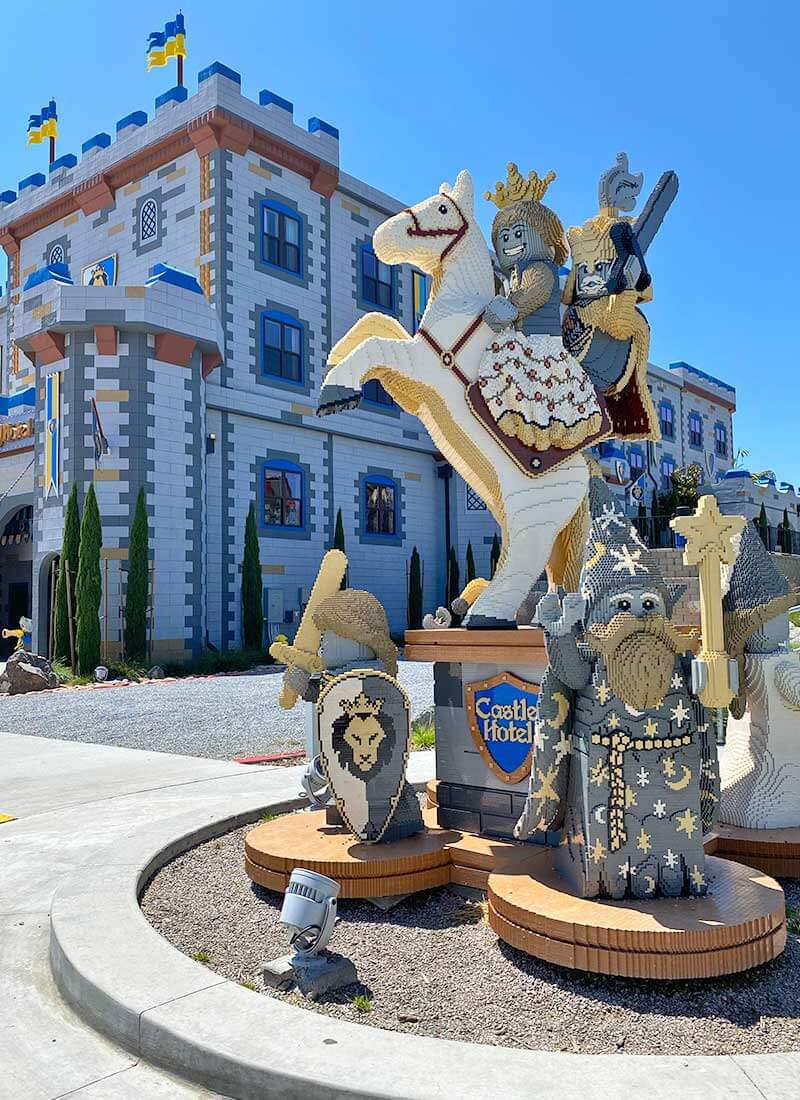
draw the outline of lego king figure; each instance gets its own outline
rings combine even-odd
[[[591,527],[581,578],[581,594],[548,594],[539,602],[538,619],[544,630],[549,665],[541,687],[528,804],[515,833],[521,838],[538,830],[562,830],[557,865],[579,896],[648,897],[706,893],[703,834],[710,824],[719,798],[716,746],[705,711],[692,690],[692,663],[686,640],[672,625],[671,615],[682,588],[664,582],[653,555],[647,550],[599,476],[590,482]]]
[[[788,610],[800,600],[799,593],[790,593],[787,579],[779,572],[752,522],[742,532],[738,555],[733,566],[723,604],[728,652],[739,661],[741,691],[730,704],[725,746],[720,752],[722,791],[719,817],[723,822],[749,829],[797,828],[800,824],[800,655],[788,648],[789,627]]]

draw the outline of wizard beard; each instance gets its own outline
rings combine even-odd
[[[594,624],[588,628],[585,637],[588,644],[603,657],[607,665],[609,686],[615,695],[634,710],[645,711],[660,706],[671,685],[676,655],[686,649],[686,640],[675,630],[670,621],[660,615],[641,620],[625,613],[618,613],[608,624]]]

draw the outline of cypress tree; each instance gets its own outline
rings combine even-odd
[[[492,542],[490,554],[490,578],[494,577],[499,561],[501,550],[500,541],[497,533],[495,532]]]
[[[791,553],[792,547],[792,530],[790,521],[788,515],[788,510],[784,507],[783,518],[781,525],[782,537],[782,549],[784,553]]]
[[[69,563],[72,608],[73,614],[72,626],[73,638],[75,631],[75,583],[77,574],[80,538],[80,517],[78,500],[77,483],[73,482],[65,511],[62,549],[55,598],[55,614],[53,648],[54,658],[69,665],[71,659],[69,633],[70,635],[67,591],[67,573],[65,563]]]
[[[100,662],[100,648],[101,636],[99,614],[102,591],[100,568],[100,553],[102,546],[102,525],[93,484],[90,483],[84,506],[80,529],[80,543],[76,587],[76,648],[78,673],[85,676],[93,674],[95,668]]]
[[[146,635],[149,586],[149,544],[148,521],[144,488],[141,487],[138,494],[130,530],[128,571],[127,576],[125,610],[125,656],[131,660],[144,660],[146,653]]]
[[[768,548],[769,530],[769,525],[764,502],[762,501],[757,523],[760,535],[765,546]]]
[[[447,606],[449,606],[456,597],[460,595],[461,590],[460,583],[460,572],[455,549],[451,544],[448,560]]]
[[[243,563],[242,568],[242,618],[243,644],[246,649],[261,649],[263,644],[263,585],[254,505],[251,503],[246,520]]]
[[[341,507],[337,511],[334,536],[332,548],[340,550],[344,553],[346,552],[344,532]],[[348,579],[346,571],[340,584],[340,589],[346,589]]]
[[[422,629],[422,613],[423,597],[421,567],[420,556],[415,545],[411,555],[409,571],[408,612],[408,623],[409,629]]]
[[[466,571],[465,578],[467,583],[476,578],[477,574],[471,542],[469,540],[466,553]]]

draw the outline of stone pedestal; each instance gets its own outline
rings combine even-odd
[[[434,665],[435,726],[436,726],[436,817],[439,825],[481,835],[512,838],[513,828],[522,811],[528,788],[533,731],[531,723],[523,735],[528,738],[527,764],[507,772],[492,763],[491,732],[508,733],[501,728],[491,731],[482,748],[478,731],[487,725],[476,713],[475,691],[504,677],[508,677],[508,697],[519,697],[518,711],[522,711],[523,699],[536,696],[547,665],[542,630],[527,626],[516,630],[474,631],[465,629],[418,630],[406,632],[406,659],[431,661]],[[518,729],[524,721],[510,719]],[[486,712],[487,698],[479,710]]]

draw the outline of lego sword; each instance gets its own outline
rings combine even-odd
[[[298,694],[287,680],[294,667],[299,667],[311,675],[318,674],[324,670],[324,665],[318,654],[321,637],[321,633],[314,623],[314,614],[320,603],[340,589],[348,564],[345,554],[337,549],[331,549],[324,555],[293,643],[273,642],[269,650],[271,656],[277,661],[287,665],[279,701],[282,708],[289,710],[296,704]]]

